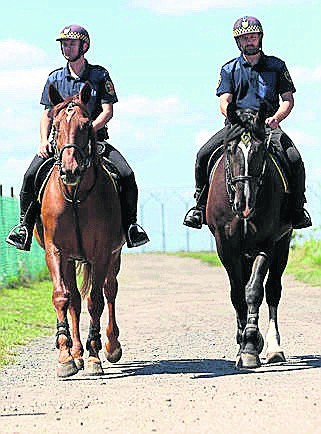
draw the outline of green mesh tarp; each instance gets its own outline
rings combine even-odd
[[[29,252],[20,251],[6,243],[5,239],[11,228],[19,222],[19,203],[16,198],[6,197],[0,197],[0,288],[5,286],[9,283],[19,278],[23,280],[34,280],[40,273],[46,269],[46,265],[45,261],[44,252],[40,247],[35,239],[33,241],[31,251]]]

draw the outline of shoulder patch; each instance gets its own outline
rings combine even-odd
[[[106,80],[105,83],[105,89],[107,93],[114,96],[115,95],[115,91],[113,83],[109,80]]]

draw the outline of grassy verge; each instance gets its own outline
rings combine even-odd
[[[19,345],[25,345],[29,339],[50,334],[53,332],[55,325],[55,316],[51,300],[52,285],[50,281],[37,282],[29,285],[31,286],[6,289],[0,289],[0,367],[12,361],[16,353],[15,347]]]
[[[296,245],[291,248],[286,273],[292,274],[296,278],[313,286],[321,286],[321,240],[314,240],[310,239],[301,245]],[[183,257],[188,257],[195,258],[215,266],[221,266],[221,263],[216,253],[217,252],[177,252],[176,255]]]

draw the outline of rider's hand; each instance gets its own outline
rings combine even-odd
[[[52,147],[51,143],[47,140],[48,141],[41,142],[39,147],[38,154],[39,156],[43,158],[47,158],[49,157],[49,153],[52,151]]]
[[[279,124],[278,120],[277,119],[273,117],[270,117],[266,119],[266,125],[270,127],[271,129],[275,129],[278,128]]]

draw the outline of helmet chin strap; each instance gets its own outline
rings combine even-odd
[[[83,42],[81,39],[80,42],[78,53],[77,56],[73,59],[69,59],[65,56],[62,43],[62,40],[60,45],[62,54],[64,56],[66,60],[70,62],[74,62],[80,59],[83,54],[85,54],[85,53],[83,49]]]
[[[241,50],[244,55],[254,55],[258,54],[261,50],[261,47],[256,47],[258,48],[245,49]]]

